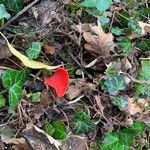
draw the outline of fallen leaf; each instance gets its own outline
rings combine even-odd
[[[46,78],[46,76],[44,79],[44,83],[51,87],[53,87],[56,91],[56,95],[57,93],[58,97],[63,97],[67,89],[69,82],[69,75],[67,71],[63,68],[58,68],[60,69],[57,69],[55,73],[50,77]]]
[[[150,124],[150,114],[144,114],[142,115],[137,119],[143,122],[148,125]]]
[[[150,24],[145,23],[141,21],[138,22],[140,27],[141,27],[142,33],[142,35],[147,35],[145,34],[150,33]]]
[[[12,54],[6,45],[4,44],[0,41],[0,49],[1,47],[0,52],[0,59],[7,58],[11,57],[12,55]]]
[[[61,145],[61,142],[60,142],[47,134],[47,133],[35,126],[31,123],[29,123],[28,125],[27,123],[26,129],[24,129],[22,134],[23,134],[24,137],[28,143],[30,145],[31,149],[40,150],[59,150],[59,146]]]
[[[29,150],[29,147],[27,143],[24,138],[17,138],[19,139],[15,138],[10,139],[7,143],[8,144],[12,144],[13,146],[12,145],[13,150]]]
[[[90,52],[91,52],[95,53],[100,54],[104,57],[108,57],[111,49],[112,51],[114,47],[114,45],[115,45],[113,41],[113,37],[112,33],[105,33],[99,23],[98,26],[90,24],[89,23],[89,27],[86,23],[86,31],[85,29],[83,29],[82,25],[80,25],[77,26],[77,29],[78,31],[83,33],[83,36],[85,40],[88,43],[85,43],[84,48]],[[85,24],[83,24],[84,27],[85,25]],[[92,33],[94,32],[95,34]],[[89,28],[89,32],[88,30]]]
[[[66,140],[62,143],[61,149],[64,150],[71,150],[69,149],[74,150],[78,150],[76,149],[81,150],[88,150],[88,145],[87,147],[86,139],[83,137],[78,137],[71,135],[73,136],[71,136]]]
[[[0,33],[4,38],[6,41],[10,51],[11,51],[12,54],[22,61],[23,64],[27,67],[35,69],[47,69],[47,70],[59,68],[61,66],[49,66],[41,62],[36,61],[32,60],[31,60],[27,57],[18,51],[12,46],[4,35],[0,32]]]
[[[54,46],[49,45],[48,43],[44,43],[43,46],[43,48],[45,52],[45,54],[54,54],[56,50]]]
[[[139,107],[138,103],[132,98],[129,97],[127,98],[128,102],[128,107],[127,105],[126,109],[130,114],[131,115],[135,115],[137,113],[142,113],[143,110]]]

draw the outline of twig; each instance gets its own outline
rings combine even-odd
[[[92,77],[82,66],[74,56],[68,49],[67,51],[72,58],[75,62],[82,70],[91,80],[92,78]]]
[[[14,21],[20,16],[24,13],[34,5],[40,0],[35,0],[27,6],[25,7],[12,18],[7,22],[0,28],[0,31],[3,30],[3,29]]]

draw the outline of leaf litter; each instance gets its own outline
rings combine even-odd
[[[147,4],[144,0],[139,3],[130,3],[126,0],[124,2],[108,0],[106,2],[99,0],[94,1],[89,0],[77,1],[55,1],[51,0],[37,1],[33,7],[30,0],[24,3],[20,1],[10,4],[3,1],[4,18],[1,18],[0,25],[2,27],[1,34],[3,38],[0,43],[1,47],[0,66],[1,73],[0,88],[0,127],[11,128],[7,131],[10,133],[9,140],[4,140],[4,134],[0,131],[1,140],[0,147],[10,147],[16,150],[26,147],[26,149],[62,149],[66,150],[73,149],[86,150],[109,149],[113,150],[120,149],[148,149],[149,145],[149,124],[150,116],[149,112],[150,108],[149,99],[149,76],[149,17]],[[15,13],[24,11],[23,7],[30,6],[20,18],[18,17],[9,23],[9,17],[15,15]],[[5,28],[5,23],[8,24]]]

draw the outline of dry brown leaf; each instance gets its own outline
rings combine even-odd
[[[150,114],[144,114],[142,115],[137,119],[143,122],[148,125],[150,124]]]
[[[9,49],[8,46],[4,44],[0,41],[0,59],[7,58],[12,56],[12,54]]]
[[[43,45],[44,52],[45,50],[45,54],[54,54],[56,50],[55,47],[50,45],[51,44],[45,43]]]
[[[145,23],[141,21],[138,22],[140,27],[141,27],[142,33],[142,35],[147,35],[145,34],[150,33],[150,24]]]
[[[93,24],[80,24],[76,26],[76,28],[79,33],[83,33],[83,36],[85,40],[88,43],[85,43],[84,48],[90,52],[102,55],[104,57],[108,57],[111,49],[112,50],[113,50],[115,43],[114,45],[113,39],[113,35],[110,33],[105,33],[102,28],[100,24],[97,25],[97,26]],[[94,32],[95,34],[92,33]]]
[[[12,150],[30,150],[30,149],[27,143],[24,138],[18,138],[20,139],[13,138],[9,140],[8,143],[9,144],[13,144],[12,148],[14,149]]]
[[[131,115],[135,115],[137,113],[142,113],[143,110],[140,108],[138,104],[135,100],[135,99],[129,97],[127,98],[128,102],[128,105],[126,109],[130,114]]]

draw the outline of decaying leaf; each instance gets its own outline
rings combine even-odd
[[[56,140],[50,136],[45,132],[37,127],[30,123],[28,125],[27,123],[26,129],[23,130],[23,135],[26,140],[32,149],[43,150],[59,150],[59,147],[61,144],[62,143]]]
[[[24,138],[17,138],[19,139],[15,138],[10,139],[7,143],[10,144],[14,145],[12,146],[13,150],[29,150],[29,147],[27,143]]]
[[[55,47],[50,45],[51,44],[45,43],[44,42],[43,47],[46,55],[47,54],[54,54],[56,50]]]
[[[88,150],[88,145],[87,147],[86,139],[84,137],[72,136],[74,135],[71,136],[70,134],[70,137],[62,143],[61,149],[64,150],[71,150],[69,149],[74,150],[78,150],[76,149],[81,150]]]
[[[12,46],[4,35],[0,32],[0,33],[6,41],[10,51],[11,51],[12,54],[22,61],[23,64],[27,67],[35,69],[43,69],[41,68],[46,69],[47,69],[47,70],[59,68],[61,66],[49,66],[41,62],[36,61],[32,60],[29,59],[29,58],[22,54],[18,51]]]
[[[130,114],[131,115],[133,115],[137,113],[142,113],[142,109],[141,109],[136,101],[132,98],[128,97],[127,99],[128,101],[128,105],[126,109]]]
[[[6,45],[4,44],[0,41],[0,59],[7,58],[11,56],[12,56],[12,54]]]
[[[143,21],[140,21],[138,22],[140,27],[141,27],[142,33],[142,35],[147,35],[145,34],[150,33],[150,24],[142,22]]]
[[[114,45],[115,45],[113,41],[113,37],[112,33],[105,33],[99,24],[98,26],[95,25],[86,25],[86,30],[84,29],[83,28],[81,24],[80,27],[78,24],[77,28],[80,33],[82,30],[83,36],[84,38],[87,43],[85,43],[84,47],[86,47],[84,48],[90,52],[97,53],[95,54],[100,54],[104,57],[108,57],[111,49],[112,51],[114,47]],[[84,27],[85,25],[86,24],[83,24]]]

